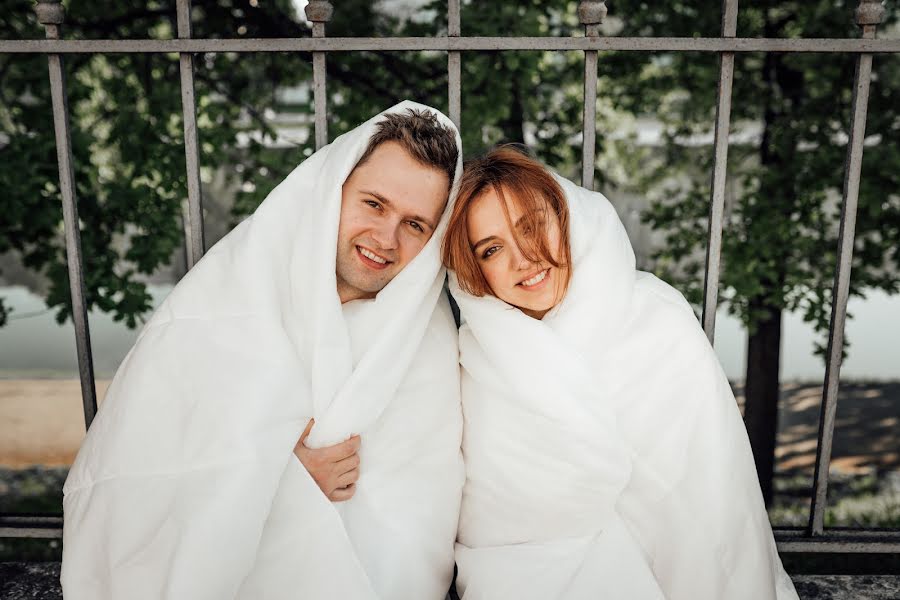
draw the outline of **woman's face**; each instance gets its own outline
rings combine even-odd
[[[516,243],[516,239],[504,214],[502,200],[493,189],[489,189],[473,201],[467,217],[469,243],[482,273],[495,296],[520,309],[533,318],[540,319],[563,299],[569,274],[568,266],[555,267],[543,260],[534,262],[525,257]],[[509,219],[522,239],[534,235],[546,235],[555,262],[559,262],[560,225],[558,217],[548,204],[534,219],[545,231],[529,231],[520,209],[513,203],[509,203]]]

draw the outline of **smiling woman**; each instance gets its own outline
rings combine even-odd
[[[607,597],[680,600],[797,600],[795,589],[781,565],[765,510],[745,429],[728,382],[689,305],[677,291],[649,274],[635,271],[635,256],[623,226],[610,203],[600,194],[579,188],[518,151],[505,146],[466,166],[442,255],[450,270],[450,290],[459,306],[463,322],[459,334],[466,472],[456,549],[457,587],[464,599],[514,597],[519,599]]]
[[[443,263],[456,272],[462,289],[476,296],[494,295],[535,318],[540,318],[564,297],[568,284],[571,253],[569,238],[569,213],[562,189],[546,169],[511,146],[503,146],[485,156],[467,163],[458,198],[451,216],[443,248]]]

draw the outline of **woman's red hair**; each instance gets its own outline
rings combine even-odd
[[[525,257],[533,262],[544,261],[556,267],[567,266],[571,264],[571,251],[569,237],[569,213],[563,190],[551,174],[542,164],[511,145],[505,145],[494,149],[483,156],[466,162],[457,198],[450,217],[442,248],[442,262],[448,269],[455,270],[461,289],[476,296],[494,295],[482,273],[468,238],[468,214],[473,203],[488,190],[493,190],[501,200],[503,209],[516,243]],[[549,209],[557,216],[560,230],[559,247],[555,253],[551,251],[546,229],[541,222],[541,212]],[[509,214],[510,202],[522,216],[520,221],[527,231],[539,232],[535,235],[522,235],[512,226]]]

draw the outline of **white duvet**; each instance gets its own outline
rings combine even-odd
[[[570,287],[565,299],[539,322],[493,297],[478,298],[462,292],[451,273],[451,292],[458,301],[464,322],[460,332],[466,473],[456,554],[459,571],[457,587],[465,600],[575,598],[702,600],[792,600],[798,598],[777,554],[745,430],[729,384],[689,305],[678,292],[650,274],[635,271],[634,253],[615,211],[604,197],[558,177],[569,203],[574,266]]]
[[[365,148],[381,114],[323,148],[301,164],[267,198],[257,211],[214,247],[184,278],[152,317],[118,371],[66,481],[62,584],[66,600],[129,599],[324,598],[443,599],[453,574],[453,549],[463,477],[456,331],[442,287],[439,246],[446,215],[422,252],[373,300],[340,304],[336,289],[335,254],[342,185]],[[330,445],[361,433],[361,472],[355,497],[341,505],[329,502],[293,454],[293,448],[310,417],[317,421],[306,443],[314,447]],[[385,112],[393,112],[424,107],[405,101]]]

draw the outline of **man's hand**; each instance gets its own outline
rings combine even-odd
[[[294,453],[329,500],[336,502],[349,500],[355,494],[356,482],[359,477],[359,467],[360,461],[358,453],[360,445],[360,437],[356,435],[341,443],[328,447],[317,449],[311,449],[305,446],[305,442],[315,421],[311,418],[294,449]]]

